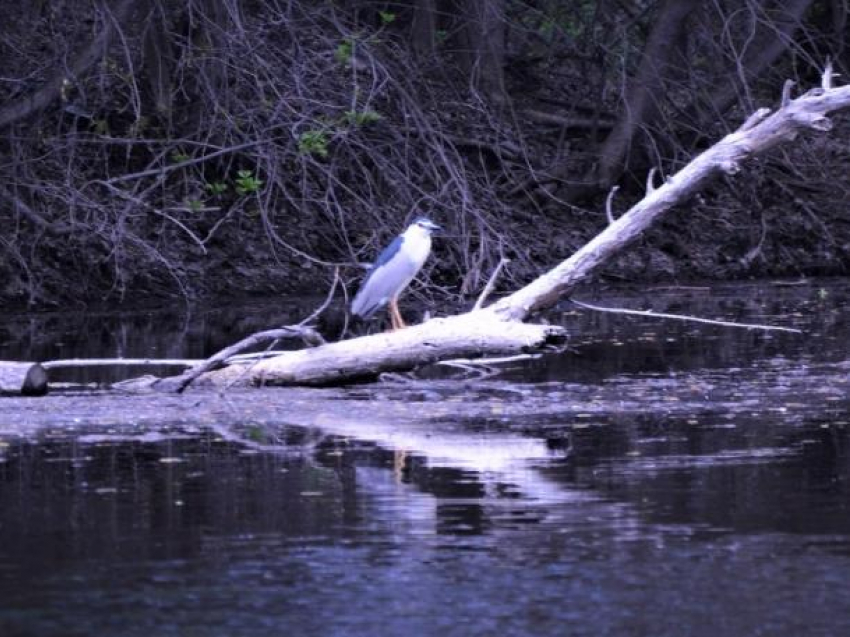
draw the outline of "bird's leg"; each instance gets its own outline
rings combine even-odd
[[[400,484],[403,483],[405,470],[408,457],[408,451],[404,449],[395,449],[393,456],[393,474],[396,482]]]
[[[388,305],[388,312],[391,323],[391,327],[387,331],[395,331],[398,329],[397,325],[397,321],[395,313],[393,310],[394,305],[391,299]]]
[[[400,313],[397,302],[397,298],[393,297],[389,303],[389,310],[393,331],[403,329],[407,327]]]
[[[392,331],[396,331],[400,329],[398,318],[398,308],[396,298],[392,298],[389,303],[389,311],[391,322],[391,327]]]

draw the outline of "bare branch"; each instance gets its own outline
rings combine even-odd
[[[161,379],[153,385],[158,390],[181,393],[195,380],[202,375],[223,365],[229,358],[246,350],[270,341],[276,342],[282,339],[297,338],[313,341],[319,340],[324,341],[321,336],[310,327],[297,325],[258,332],[253,334],[222,350],[179,376]]]
[[[24,202],[22,199],[11,192],[4,186],[0,183],[0,196],[8,200],[12,203],[14,209],[23,217],[35,225],[48,234],[55,236],[67,236],[72,232],[72,228],[67,225],[50,222]]]
[[[477,310],[481,308],[483,304],[495,287],[495,283],[503,267],[509,263],[510,263],[510,259],[502,257],[490,277],[484,289],[474,305],[473,310]]]
[[[646,187],[645,191],[647,195],[648,195],[655,191],[656,189],[654,182],[654,179],[656,171],[656,167],[652,167],[649,171],[646,180]]]
[[[791,92],[796,83],[794,80],[787,79],[784,84],[782,92],[781,101],[781,105],[784,109],[791,101]]]
[[[261,145],[269,141],[265,139],[261,140],[256,140],[220,149],[202,156],[185,161],[161,167],[123,175],[105,180],[98,180],[93,183],[108,185],[112,185],[122,182],[141,179],[146,177],[163,175],[178,170],[203,163],[226,154],[231,154]]]
[[[211,357],[179,376],[164,379],[155,385],[156,389],[181,393],[196,379],[205,373],[222,366],[226,362],[242,352],[267,342],[271,341],[270,349],[281,339],[301,338],[304,343],[311,347],[315,347],[325,344],[324,338],[313,328],[307,325],[320,315],[329,305],[333,298],[339,279],[339,271],[335,269],[333,282],[324,302],[308,317],[296,325],[256,333],[228,347],[221,350]]]
[[[823,90],[827,91],[833,88],[833,79],[838,74],[834,73],[832,60],[828,57],[822,76],[822,84],[821,86]]]

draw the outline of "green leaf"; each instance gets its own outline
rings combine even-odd
[[[344,65],[349,65],[353,56],[355,43],[352,39],[346,37],[337,47],[335,53],[335,57],[338,62]]]
[[[314,129],[302,132],[298,139],[298,150],[300,154],[307,155],[316,155],[323,158],[328,156],[328,146],[329,142],[326,131],[318,129]]]

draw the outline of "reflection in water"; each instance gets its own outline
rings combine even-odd
[[[844,282],[827,282],[811,288],[727,287],[717,291],[626,295],[609,303],[731,319],[791,324],[807,329],[805,337],[763,334],[566,311],[576,349],[517,367],[496,381],[450,379],[442,368],[419,374],[428,378],[341,391],[238,391],[222,397],[198,392],[180,397],[68,393],[41,399],[2,399],[0,417],[0,635],[10,635],[622,635],[850,635],[845,588],[850,559],[850,379],[847,363],[848,323],[838,319],[849,293]],[[157,353],[185,357],[209,352],[181,350],[175,337],[150,331]]]

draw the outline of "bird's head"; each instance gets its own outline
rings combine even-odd
[[[424,217],[420,217],[413,222],[412,226],[415,227],[428,234],[441,230],[442,228],[433,222],[429,219]]]

